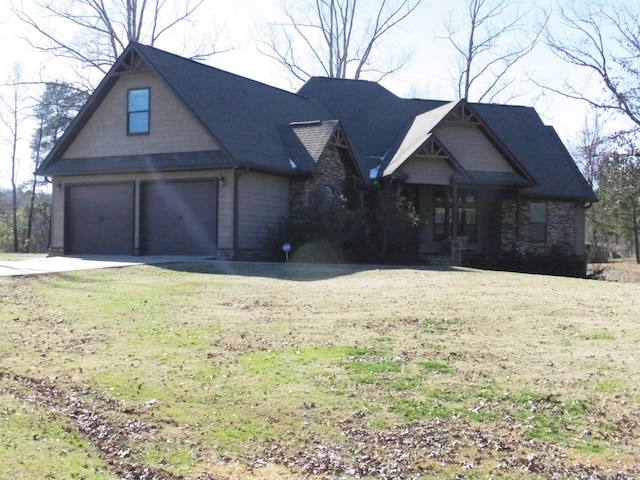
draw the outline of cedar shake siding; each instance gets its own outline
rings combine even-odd
[[[114,157],[121,156],[162,154],[166,153],[220,150],[216,144],[156,75],[150,72],[126,74],[120,77],[99,108],[87,122],[80,133],[64,154],[62,158]],[[127,93],[129,89],[150,87],[150,132],[145,135],[127,135]]]
[[[459,123],[447,122],[436,130],[436,134],[455,159],[457,159],[463,168],[469,171],[498,172],[513,172],[513,168],[508,163],[476,125]]]
[[[407,161],[403,168],[404,173],[408,175],[407,183],[416,184],[443,185],[449,185],[451,178],[455,172],[445,159],[415,156]]]

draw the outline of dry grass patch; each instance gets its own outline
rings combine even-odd
[[[626,259],[624,260],[618,260],[610,263],[590,265],[590,270],[602,270],[601,276],[604,280],[617,282],[632,283],[640,283],[640,265],[634,260]]]
[[[159,478],[245,478],[250,471],[253,478],[423,478],[465,476],[510,478],[529,475],[606,476],[610,469],[640,475],[635,456],[639,446],[640,374],[637,369],[639,285],[458,269],[443,270],[310,265],[211,263],[142,267],[1,280],[3,336],[0,342],[0,406],[17,403],[15,374],[28,379],[53,379],[63,398],[83,392],[83,403],[120,432],[126,461],[161,472]],[[145,424],[144,441],[131,441],[125,426],[134,419]],[[74,416],[40,399],[41,408],[57,415],[73,429]],[[113,475],[113,461],[99,449],[86,457],[109,464]]]

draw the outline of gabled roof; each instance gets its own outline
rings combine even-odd
[[[473,108],[489,124],[493,131],[517,157],[539,184],[526,189],[522,192],[527,195],[560,198],[574,198],[590,202],[597,201],[597,197],[579,170],[575,162],[553,127],[545,125],[535,110],[530,107],[487,104],[473,104]]]
[[[291,155],[281,137],[280,130],[293,122],[325,120],[334,120],[326,108],[316,101],[202,64],[144,45],[132,43],[125,50],[60,141],[45,160],[38,173],[47,176],[55,172],[53,165],[64,153],[82,127],[117,81],[121,72],[137,62],[142,61],[156,74],[177,97],[194,118],[221,148],[227,158],[226,162],[217,162],[215,166],[225,166],[243,167],[284,174],[309,174],[311,165],[302,161],[298,169],[293,169],[289,160]]]
[[[447,152],[449,161],[456,173],[452,180],[478,184],[525,187],[523,192],[528,195],[595,201],[596,197],[553,129],[544,125],[533,108],[398,98],[376,82],[313,77],[296,94],[276,88],[137,43],[131,43],[120,57],[38,170],[39,175],[83,173],[105,173],[109,171],[138,171],[146,169],[198,169],[210,167],[239,167],[286,175],[311,175],[320,154],[338,132],[342,140],[339,146],[349,162],[353,161],[353,171],[363,179],[368,178],[362,172],[374,172],[378,176],[393,175],[410,155],[426,147],[445,150],[433,130],[461,105],[469,112],[487,137],[514,167],[515,174],[467,171]],[[217,152],[195,152],[191,155],[172,154],[114,157],[105,162],[84,159],[64,160],[64,153],[123,73],[143,64],[155,73],[221,149]]]
[[[438,107],[434,108],[416,116],[410,126],[407,132],[402,138],[399,146],[394,153],[393,156],[384,167],[383,172],[383,176],[392,175],[415,153],[427,142],[433,138],[433,131],[450,113],[460,102],[451,102]]]
[[[336,119],[331,121],[294,122],[289,125],[292,132],[298,140],[300,146],[305,150],[312,162],[317,163],[334,134],[339,123]]]
[[[313,172],[316,165],[324,152],[330,144],[343,149],[351,150],[345,137],[340,122],[336,120],[321,121],[293,122],[287,126],[280,128],[280,134],[287,150],[291,154],[290,165],[295,169],[300,169],[305,172]],[[364,179],[360,167],[353,154],[344,157],[346,168],[358,178]]]
[[[377,83],[316,77],[309,80],[298,93],[314,99],[325,105],[334,117],[339,119],[351,142],[354,151],[360,153],[359,161],[364,168],[375,169],[378,161],[379,176],[393,173],[406,152],[419,145],[421,139],[429,140],[426,131],[437,124],[449,107],[453,108],[459,103],[430,100],[404,99],[396,96]],[[489,172],[468,172],[472,183],[481,184],[525,187],[522,193],[533,196],[574,199],[581,201],[598,201],[596,196],[579,171],[572,158],[552,127],[545,126],[535,110],[530,107],[469,103],[468,107],[478,117],[488,138],[515,162],[516,175],[496,175]],[[453,180],[462,180],[459,171]]]

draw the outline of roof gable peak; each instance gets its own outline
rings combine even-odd
[[[451,110],[444,120],[447,122],[454,122],[463,123],[480,124],[482,123],[478,116],[473,111],[465,99],[460,99]]]

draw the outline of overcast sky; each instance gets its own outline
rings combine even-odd
[[[410,62],[400,71],[380,82],[398,96],[454,100],[456,95],[452,75],[455,71],[452,47],[443,37],[447,32],[445,25],[450,18],[454,22],[461,20],[461,9],[466,2],[462,0],[443,1],[425,0],[415,13],[385,40],[384,48],[387,55],[412,51]],[[278,18],[279,10],[275,4],[280,0],[208,0],[206,6],[200,13],[198,31],[201,37],[215,30],[218,47],[229,51],[212,56],[206,63],[289,91],[298,87],[274,61],[259,53],[255,39],[263,34],[263,25]],[[594,88],[585,72],[570,68],[540,45],[514,69],[518,97],[509,99],[509,103],[535,107],[545,123],[553,125],[567,144],[573,142],[584,121],[587,110],[586,105],[555,95],[544,95],[529,79],[557,84],[567,81],[585,88]],[[24,79],[41,76],[47,80],[56,79],[60,61],[46,59],[34,53],[26,43],[18,37],[25,27],[13,21],[6,7],[0,7],[0,49],[2,56],[0,67],[0,79],[5,80],[16,62],[22,63]],[[20,152],[21,168],[24,177],[30,172],[28,142],[34,128],[26,121],[21,133],[23,140]],[[0,145],[0,187],[7,184],[7,147]],[[158,46],[179,54],[185,50],[178,39]],[[540,5],[540,1],[524,0],[530,5]],[[6,133],[0,130],[0,139],[4,139]]]

